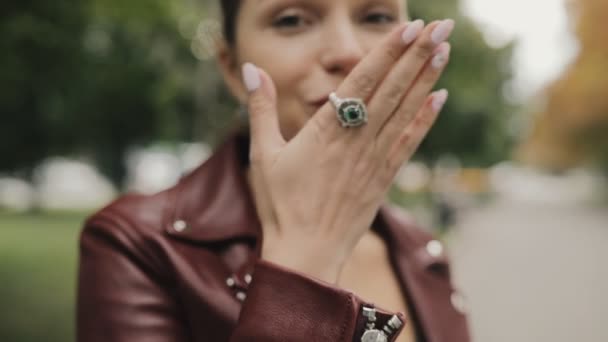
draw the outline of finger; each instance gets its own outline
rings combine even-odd
[[[276,88],[273,81],[267,73],[249,62],[243,65],[242,71],[244,84],[249,92],[248,105],[248,110],[250,118],[251,141],[250,156],[252,160],[279,149],[286,143],[281,133],[278,119],[277,100],[277,95]]]
[[[401,104],[407,93],[418,84],[420,74],[425,72],[427,66],[431,58],[439,53],[444,52],[441,48],[445,49],[444,41],[449,37],[454,28],[454,21],[449,19],[438,22],[434,22],[428,26],[413,45],[396,64],[372,98],[368,107],[369,111],[377,116],[374,120],[370,120],[370,127],[369,131],[377,134],[391,117],[395,111]],[[440,73],[434,72],[427,72],[429,75],[422,80],[432,80]],[[418,110],[431,88],[429,88],[418,105],[413,108]],[[439,68],[435,68],[430,71],[435,71]],[[423,88],[428,85],[424,83]]]
[[[385,123],[378,134],[377,146],[384,151],[388,151],[394,141],[401,133],[404,127],[408,125],[423,105],[429,94],[439,79],[449,60],[451,47],[449,43],[443,42],[435,51],[434,56],[426,65],[423,72],[417,78],[413,86],[402,101],[399,107],[389,119]]]
[[[336,91],[337,95],[342,98],[359,98],[365,100],[369,99],[374,91],[394,65],[402,56],[405,51],[418,36],[424,27],[424,23],[421,19],[416,21],[402,25],[393,31],[358,64],[351,72]],[[336,121],[335,110],[331,104],[327,103],[315,118],[320,120],[320,126],[335,127],[339,127]]]
[[[443,108],[448,98],[449,94],[447,90],[443,89],[428,96],[426,103],[417,114],[414,119],[402,132],[402,133],[394,143],[392,149],[388,155],[387,164],[390,172],[396,173],[403,163],[410,160],[434,124],[440,112]]]

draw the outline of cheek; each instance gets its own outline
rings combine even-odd
[[[361,45],[361,48],[365,55],[366,55],[384,40],[388,34],[392,31],[392,27],[385,32],[377,32],[362,30],[359,34],[359,41]]]
[[[263,46],[250,47],[244,51],[242,56],[266,71],[272,78],[275,84],[279,98],[278,103],[280,118],[281,130],[286,139],[292,138],[306,122],[309,116],[306,110],[305,102],[307,94],[303,93],[304,87],[315,67],[316,59],[313,51],[309,48],[311,45],[296,38],[275,38],[259,39],[264,42]]]
[[[304,48],[305,44],[298,44],[294,42],[289,42],[288,39],[278,39],[278,41],[267,41],[264,45],[263,49],[256,51],[254,57],[257,61],[257,65],[266,70],[273,79],[278,89],[279,93],[286,95],[297,90],[299,84],[307,77],[314,66],[314,58],[309,49]]]

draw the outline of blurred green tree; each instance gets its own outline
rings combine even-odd
[[[71,0],[52,4],[31,1],[13,2],[2,5],[0,43],[3,53],[0,57],[0,115],[0,151],[5,157],[0,160],[0,171],[28,170],[45,156],[63,154],[92,156],[103,171],[119,184],[124,175],[124,154],[129,146],[157,141],[196,140],[217,141],[239,107],[228,97],[212,59],[208,58],[213,52],[208,43],[218,33],[216,1],[167,1]],[[449,17],[457,19],[457,28],[452,39],[453,49],[451,65],[439,84],[451,91],[451,97],[439,121],[421,148],[419,157],[432,161],[444,153],[456,155],[469,165],[488,165],[509,156],[510,140],[505,128],[512,110],[503,97],[503,88],[510,75],[510,45],[503,48],[490,48],[471,20],[462,14],[458,0],[435,2],[410,0],[411,17],[429,20]],[[201,39],[207,40],[206,51],[201,51]]]
[[[125,172],[123,159],[125,150],[132,144],[145,144],[157,140],[192,139],[191,128],[195,116],[192,72],[196,67],[196,60],[190,52],[190,41],[180,36],[178,29],[178,19],[170,1],[140,1],[94,0],[90,2],[88,24],[84,33],[82,46],[86,62],[78,84],[79,109],[74,120],[79,130],[78,148],[94,156],[103,171],[116,182],[120,182]]]
[[[437,88],[447,88],[450,92],[450,97],[435,126],[417,154],[426,161],[433,161],[445,154],[450,154],[460,159],[464,165],[482,167],[488,166],[505,159],[510,155],[514,140],[507,130],[516,111],[516,106],[508,102],[504,95],[507,83],[512,77],[511,59],[513,47],[513,43],[497,48],[490,47],[486,42],[481,32],[474,22],[462,12],[462,1],[456,0],[428,1],[409,0],[410,17],[429,21],[446,18],[454,18],[458,24],[450,40],[452,47],[450,64],[439,83]]]
[[[0,152],[7,157],[0,159],[0,171],[29,170],[46,155],[69,154],[92,156],[105,173],[119,184],[124,174],[123,154],[130,145],[164,139],[192,138],[192,123],[195,117],[192,72],[196,67],[196,60],[190,52],[190,41],[179,36],[176,10],[170,2],[158,1],[73,0],[50,4],[32,1],[10,2],[2,13],[0,40],[3,53],[0,57],[0,111],[2,118],[0,129]]]
[[[0,156],[0,171],[26,169],[46,155],[60,150],[76,142],[67,113],[75,112],[77,97],[71,92],[78,80],[78,75],[84,66],[84,58],[81,47],[82,37],[87,24],[86,1],[74,0],[54,3],[34,1],[8,1],[0,5],[0,83]]]

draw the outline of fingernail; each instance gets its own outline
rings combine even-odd
[[[419,19],[408,24],[402,34],[402,39],[406,46],[407,45],[408,45],[414,41],[418,36],[424,27],[424,21]]]
[[[242,68],[243,80],[246,87],[249,92],[252,92],[258,89],[261,85],[261,80],[258,68],[251,63],[245,63]]]
[[[435,54],[431,62],[432,67],[436,69],[441,69],[446,63],[448,61],[451,48],[451,47],[450,43],[444,42],[436,49]]]
[[[437,45],[446,40],[450,35],[454,29],[455,23],[452,19],[448,19],[441,21],[439,25],[434,29],[431,35],[432,41]]]
[[[447,100],[449,94],[447,90],[443,89],[438,91],[433,94],[432,107],[435,112],[437,112],[441,111]]]

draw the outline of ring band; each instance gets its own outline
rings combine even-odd
[[[329,100],[336,110],[338,119],[342,126],[346,128],[351,127],[358,127],[367,123],[368,119],[368,115],[366,107],[364,103],[361,99],[353,98],[340,99],[333,91],[329,96]]]

